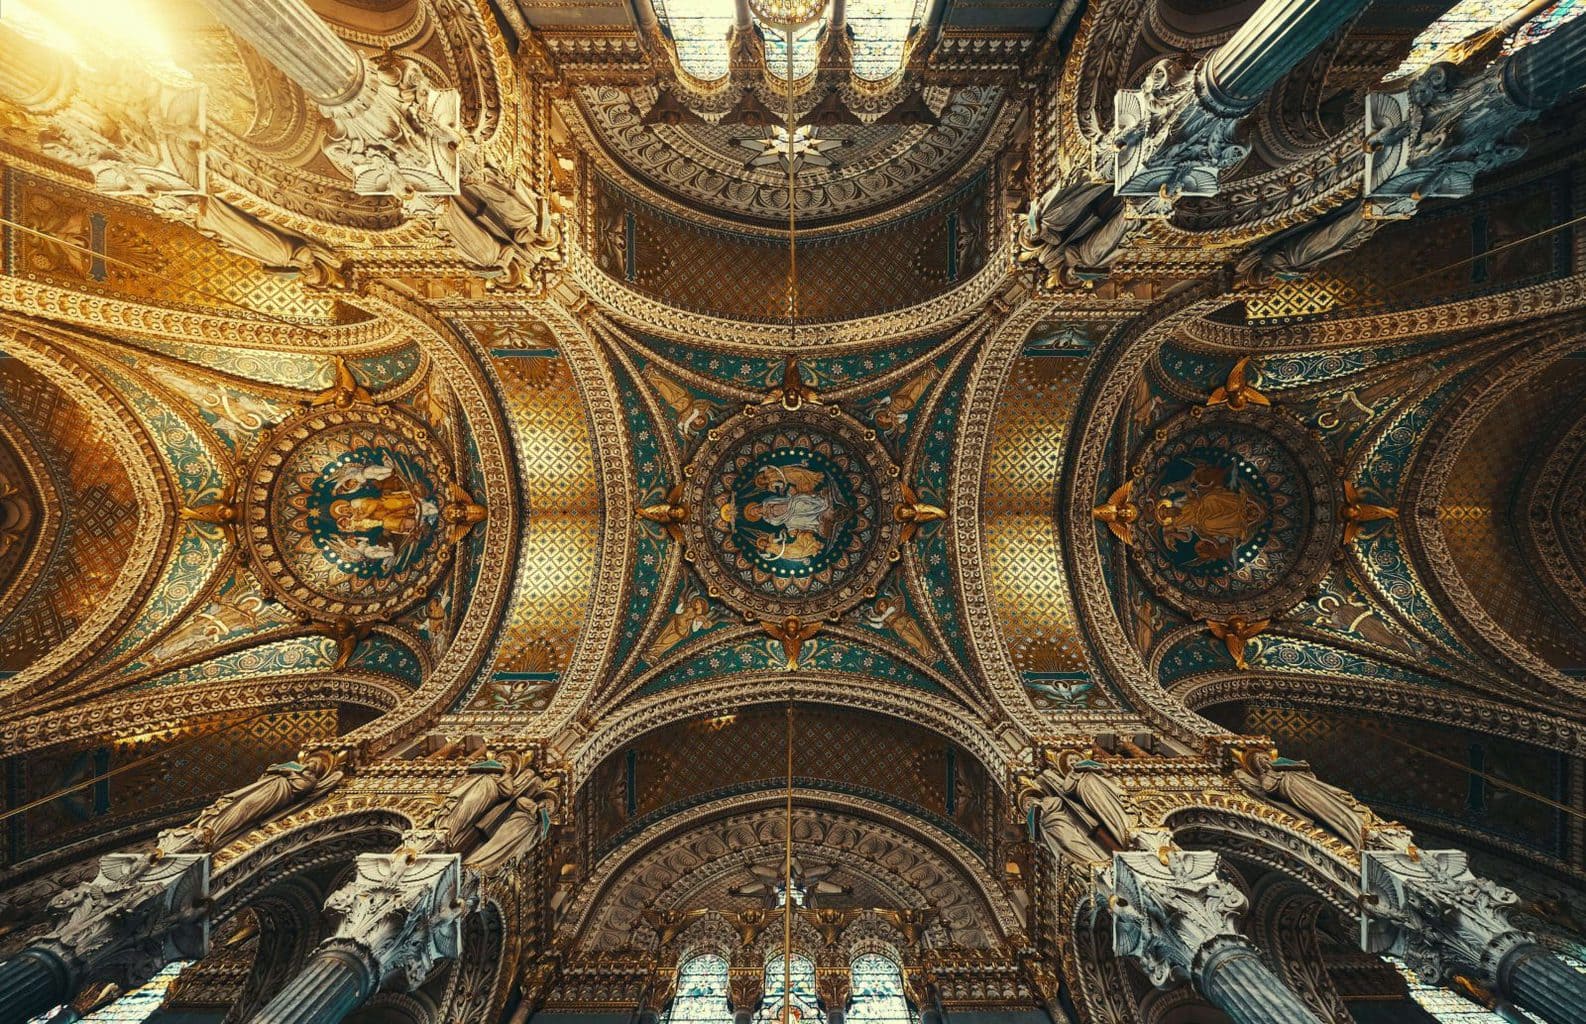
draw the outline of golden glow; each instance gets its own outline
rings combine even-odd
[[[156,0],[9,0],[0,7],[1,16],[20,30],[73,57],[85,65],[113,71],[113,62],[126,60],[129,56],[153,62],[172,72],[179,71],[172,62],[169,25],[165,14]]]

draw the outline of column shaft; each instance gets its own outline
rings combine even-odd
[[[1204,956],[1204,964],[1199,971],[1198,988],[1206,999],[1225,1013],[1236,1024],[1322,1024],[1297,995],[1270,971],[1252,948],[1241,943],[1228,942]]]
[[[305,968],[284,987],[251,1019],[250,1024],[337,1024],[372,995],[379,982],[369,964],[352,952],[336,948],[322,948],[314,954]]]
[[[48,951],[35,947],[29,947],[0,964],[0,1024],[23,1024],[72,998],[71,973],[67,965],[58,957]]]
[[[215,15],[324,107],[339,107],[353,100],[361,90],[365,73],[362,58],[323,21],[303,0],[205,0]]]
[[[1208,104],[1222,116],[1236,117],[1248,112],[1286,74],[1371,0],[1267,0],[1231,37],[1208,58],[1202,81]]]
[[[1511,952],[1498,970],[1499,992],[1520,1007],[1541,1017],[1552,1024],[1572,1024],[1586,1019],[1586,977],[1561,960],[1540,944],[1528,943]]]
[[[1586,83],[1586,19],[1577,19],[1567,22],[1541,41],[1518,51],[1510,59],[1504,70],[1504,90],[1519,104],[1534,110],[1546,109]]]
[[[60,106],[70,97],[75,76],[71,61],[65,56],[24,35],[0,21],[0,100],[9,101],[29,111],[44,111]]]

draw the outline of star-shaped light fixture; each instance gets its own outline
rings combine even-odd
[[[769,127],[763,136],[735,139],[736,144],[756,153],[747,166],[752,168],[778,166],[795,174],[805,167],[831,168],[836,166],[835,162],[826,154],[847,144],[847,140],[822,137],[817,126],[801,125],[795,128],[791,142],[785,127],[779,125]]]

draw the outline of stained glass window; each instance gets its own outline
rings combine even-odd
[[[926,0],[850,0],[847,10],[848,25],[852,35],[853,69],[856,77],[869,80],[885,79],[900,69],[907,40],[923,16]],[[652,0],[660,23],[671,33],[681,67],[697,78],[712,81],[727,73],[729,57],[726,44],[733,24],[733,0]],[[820,47],[820,35],[828,28],[826,15],[794,33],[793,72],[795,79],[814,71]],[[786,75],[786,38],[778,31],[768,30],[764,33],[767,65],[778,76]]]
[[[1541,40],[1565,23],[1586,13],[1586,0],[1559,0],[1528,20],[1513,34],[1506,41],[1502,52],[1506,55]]]
[[[856,77],[871,80],[885,79],[901,67],[906,42],[912,30],[918,25],[923,13],[924,0],[849,0],[847,18],[853,37],[853,70]]]
[[[1411,998],[1437,1020],[1446,1024],[1506,1024],[1506,1018],[1486,1008],[1463,994],[1448,988],[1425,985],[1407,965],[1393,957],[1386,957],[1389,963],[1399,970],[1405,979]],[[1524,1020],[1540,1020],[1522,1011],[1517,1011]]]
[[[728,1007],[728,962],[720,956],[705,955],[692,958],[683,964],[679,971],[677,990],[664,1018],[665,1024],[732,1024],[733,1017]]]
[[[901,969],[895,962],[878,954],[866,954],[855,959],[851,965],[852,999],[850,1008],[845,1020],[852,1024],[914,1024],[917,1019],[910,1010],[904,997]]]
[[[169,988],[183,969],[190,965],[191,961],[179,961],[168,965],[157,973],[146,983],[82,1018],[83,1024],[141,1024],[157,1011],[163,1003]],[[35,1019],[29,1024],[41,1024],[49,1018],[49,1013]]]
[[[814,71],[820,47],[819,38],[828,23],[825,15],[812,23],[794,32],[793,78],[800,78]],[[785,77],[787,73],[786,37],[778,30],[767,30],[764,35],[767,67],[779,77]]]
[[[814,964],[808,957],[794,955],[791,959],[791,996],[788,1001],[799,1013],[799,1019],[806,1024],[825,1020],[816,1003]],[[784,961],[779,954],[767,963],[764,981],[764,998],[759,1011],[754,1018],[755,1024],[772,1024],[780,1021],[784,998]]]
[[[1460,0],[1415,39],[1408,57],[1385,81],[1391,81],[1416,75],[1444,57],[1450,48],[1472,36],[1493,28],[1515,17],[1531,5],[1532,0]],[[1565,22],[1586,12],[1586,0],[1560,0],[1523,23],[1506,41],[1502,52],[1506,54],[1540,40]]]
[[[713,80],[727,74],[729,61],[728,40],[734,20],[734,0],[652,0],[659,22],[671,32],[680,65],[689,73],[702,80]]]

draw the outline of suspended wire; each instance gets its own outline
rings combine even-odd
[[[1430,759],[1452,767],[1494,786],[1534,800],[1575,818],[1586,820],[1586,812],[1555,800],[1516,784],[1476,769],[1467,764],[1426,749],[1372,725],[1365,731],[1399,745]]]
[[[112,769],[0,813],[0,822],[38,807],[168,755],[202,739],[222,734],[275,712],[263,711],[247,717],[233,720],[211,730],[194,733],[170,745]]]
[[[98,251],[74,241],[40,230],[0,215],[0,224],[74,251],[88,255],[105,263],[148,277],[164,278],[162,272]],[[223,294],[209,289],[198,283],[188,282],[187,286],[192,292],[254,317],[270,321],[293,329],[314,332],[322,329],[322,325],[286,319],[245,304]]]

